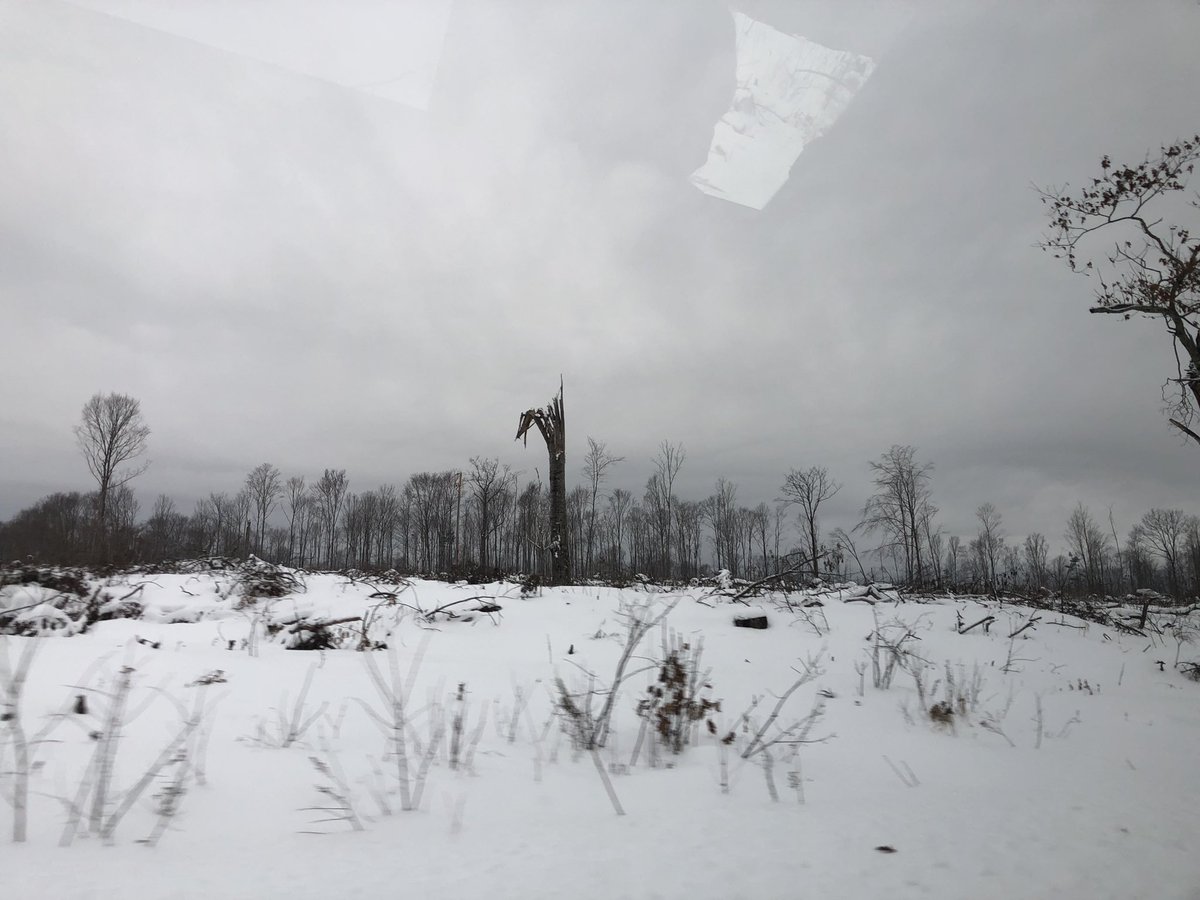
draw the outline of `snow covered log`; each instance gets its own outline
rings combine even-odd
[[[769,624],[767,615],[764,610],[757,608],[751,608],[735,614],[733,620],[735,627],[758,629],[767,629]]]

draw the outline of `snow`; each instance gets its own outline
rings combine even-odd
[[[736,38],[736,87],[731,106],[715,126],[708,159],[690,178],[702,192],[756,209],[762,209],[787,180],[791,167],[807,145],[828,131],[872,73],[876,64],[870,57],[825,46],[798,35],[790,35],[733,10]]]
[[[102,586],[112,600],[142,583],[143,618],[100,621],[82,635],[40,637],[20,709],[27,734],[55,725],[35,751],[27,844],[0,843],[0,889],[21,898],[418,896],[468,898],[903,898],[1200,897],[1200,861],[1191,845],[1200,829],[1200,784],[1193,767],[1200,725],[1199,686],[1171,670],[1174,641],[1142,638],[1051,612],[1012,641],[1031,610],[974,598],[900,602],[839,584],[803,595],[756,597],[772,620],[767,631],[734,628],[733,616],[747,608],[705,589],[553,587],[523,599],[516,584],[389,583],[329,574],[303,574],[304,591],[245,606],[231,572],[126,575]],[[574,689],[615,671],[629,614],[673,604],[665,627],[693,645],[701,641],[711,697],[723,700],[713,736],[703,726],[685,753],[629,766],[639,729],[635,700],[656,675],[652,668],[629,677],[617,701],[613,737],[599,755],[626,815],[616,816],[590,755],[575,753],[552,715],[555,678]],[[203,763],[204,785],[188,779],[177,813],[155,848],[146,846],[166,771],[118,825],[111,845],[86,834],[59,848],[68,805],[85,773],[106,703],[123,666],[133,668],[128,720],[121,732],[114,785],[125,791],[174,737],[200,694],[210,706],[206,751],[192,744],[191,764]],[[487,715],[473,759],[452,772],[446,739],[433,759],[419,811],[402,812],[383,732],[366,709],[382,709],[363,660],[369,656],[388,680],[392,661],[402,681],[411,678],[412,737],[425,744],[437,722],[449,723],[464,683],[464,745]],[[792,694],[778,722],[801,720],[821,700],[824,710],[794,762],[783,744],[774,748],[780,802],[770,800],[762,767],[737,756],[749,739],[736,721],[757,696],[759,725],[807,663],[819,658],[822,674]],[[869,656],[877,623],[902,622],[922,660],[927,701],[943,699],[948,674],[975,707],[942,726],[920,713],[914,677],[900,670],[889,690],[873,688]],[[377,652],[287,650],[288,627],[267,638],[261,629],[309,616],[340,619],[373,609],[370,637],[390,646]],[[363,831],[310,808],[330,805],[312,756],[343,774]],[[320,713],[294,744],[278,746],[310,672],[301,718]],[[661,658],[665,636],[656,629],[643,640],[630,672]],[[732,729],[728,794],[721,790],[719,738]],[[12,741],[0,730],[0,773],[13,770]],[[13,663],[31,638],[8,637],[0,645]],[[968,623],[993,614],[994,625],[958,634],[958,616]],[[81,692],[90,700],[86,717],[67,712]],[[0,802],[0,833],[7,839],[11,809]],[[502,611],[480,614],[476,598],[490,598]],[[351,642],[361,637],[359,624],[341,625]],[[429,623],[419,614],[454,603]]]

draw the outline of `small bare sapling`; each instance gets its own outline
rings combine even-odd
[[[410,721],[409,704],[412,691],[430,638],[426,632],[410,663],[407,677],[401,676],[397,654],[393,646],[387,650],[389,677],[385,678],[373,653],[364,653],[362,657],[371,683],[375,689],[379,700],[378,709],[359,698],[355,698],[371,719],[381,728],[387,739],[388,752],[395,760],[395,771],[402,811],[417,810],[428,768],[427,754],[420,754],[415,772],[410,757]],[[431,749],[436,753],[436,742],[431,739]]]
[[[16,843],[25,842],[27,835],[29,782],[31,763],[30,745],[22,723],[21,710],[22,693],[34,658],[40,645],[39,638],[25,638],[15,666],[10,662],[8,653],[9,637],[1,637],[0,642],[0,731],[7,733],[7,739],[13,746],[14,758],[10,801],[13,809],[12,841]]]
[[[775,704],[765,719],[760,723],[754,714],[764,699],[762,695],[755,697],[732,729],[722,739],[722,744],[731,744],[737,741],[739,731],[749,736],[739,755],[743,761],[756,761],[762,768],[769,796],[777,802],[779,795],[774,776],[777,748],[789,748],[793,754],[803,744],[824,742],[834,735],[828,735],[818,738],[810,737],[811,731],[824,714],[825,697],[818,693],[809,712],[801,718],[789,720],[787,725],[778,723],[782,712],[792,695],[801,687],[814,681],[822,674],[820,655],[805,661],[798,673],[799,677],[781,694],[777,696]],[[724,772],[722,778],[723,786],[729,782]]]

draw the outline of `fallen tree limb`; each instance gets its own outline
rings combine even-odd
[[[1009,639],[1014,638],[1026,630],[1032,627],[1040,621],[1040,618],[1034,613],[1024,624],[1009,635]]]
[[[36,603],[20,607],[16,607],[0,610],[0,618],[5,617],[20,612],[38,607],[50,601],[40,601]]]
[[[287,623],[289,633],[298,633],[302,631],[314,631],[335,625],[361,621],[362,616],[350,616],[341,618],[329,620],[300,620]]]
[[[804,569],[812,565],[813,560],[806,558],[792,564],[788,568],[751,583],[747,585],[730,597],[732,601],[746,603],[745,597],[767,584],[798,574]]]
[[[1066,621],[1052,621],[1043,623],[1045,624],[1062,627],[1067,627],[1081,630],[1086,628],[1086,625],[1077,625],[1065,622]]]
[[[1125,624],[1115,619],[1112,622],[1112,627],[1116,628],[1120,632],[1134,635],[1142,637],[1147,637],[1144,631]]]
[[[995,616],[989,615],[968,626],[960,629],[958,633],[963,635],[980,625],[984,625],[984,630],[987,631],[990,626],[995,620]]]
[[[107,601],[110,602],[120,603],[141,592],[144,588],[145,582],[140,583],[131,590],[119,598],[114,601]]]
[[[487,595],[475,595],[473,596],[454,600],[428,612],[422,613],[423,617],[429,620],[438,613],[442,613],[450,607],[463,603],[478,600],[489,601],[489,605],[494,606],[495,597]]]

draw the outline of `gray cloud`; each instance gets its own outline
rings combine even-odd
[[[1194,453],[1169,434],[1155,402],[1170,365],[1165,340],[1149,323],[1098,321],[1085,315],[1089,287],[1033,248],[1043,224],[1031,183],[1082,182],[1104,152],[1136,159],[1151,145],[1194,131],[1200,116],[1200,10],[1179,0],[1146,3],[746,4],[746,13],[832,45],[878,54],[879,67],[829,135],[806,148],[781,192],[759,213],[701,195],[687,183],[733,93],[733,33],[728,9],[718,3],[455,3],[428,113],[63,2],[0,0],[0,297],[8,339],[0,369],[0,517],[54,489],[88,486],[69,431],[92,392],[115,389],[140,397],[151,428],[153,465],[138,490],[187,496],[234,488],[253,464],[270,459],[288,474],[345,466],[357,488],[494,454],[532,473],[541,452],[511,444],[518,410],[545,402],[564,373],[575,454],[591,433],[628,458],[617,480],[639,488],[662,438],[688,446],[681,490],[701,497],[721,474],[739,483],[742,501],[772,500],[788,467],[823,463],[847,484],[839,514],[848,518],[867,493],[867,462],[893,443],[911,443],[938,466],[933,489],[949,532],[969,532],[975,505],[993,499],[1014,535],[1038,527],[1055,538],[1075,499],[1113,510],[1122,529],[1148,505],[1198,506]]]

